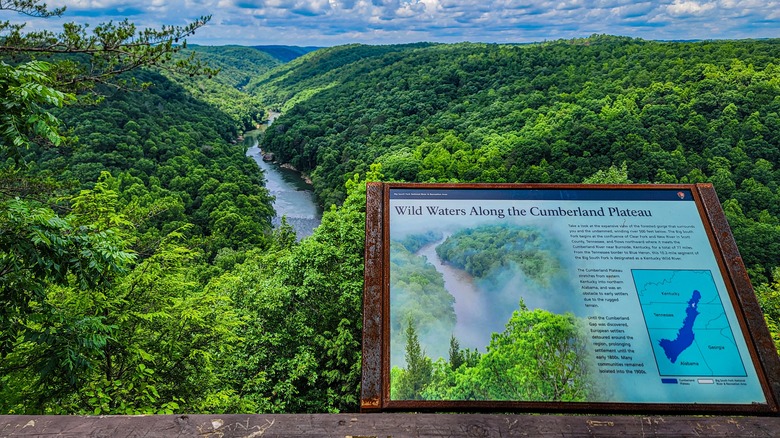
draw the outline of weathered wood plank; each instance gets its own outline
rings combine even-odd
[[[363,414],[175,415],[143,416],[0,416],[0,437],[147,437],[207,437],[220,438],[243,437],[373,437],[377,438],[396,437],[625,437],[641,436],[666,437],[771,437],[780,435],[780,418],[762,417],[640,416],[615,416],[503,414]]]

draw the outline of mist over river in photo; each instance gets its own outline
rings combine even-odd
[[[495,317],[495,309],[490,309],[486,302],[484,293],[478,290],[472,277],[465,271],[443,262],[436,253],[436,247],[446,240],[447,235],[439,241],[423,246],[416,254],[426,257],[427,261],[442,275],[445,287],[455,298],[454,308],[457,318],[454,334],[462,348],[478,349],[484,353],[493,332],[501,332],[506,321],[501,320]],[[446,339],[441,341],[446,343]]]
[[[506,267],[493,273],[491,279],[475,279],[468,272],[442,260],[435,249],[450,237],[446,234],[443,239],[421,247],[415,254],[426,258],[428,263],[434,267],[441,275],[446,289],[455,299],[454,310],[457,318],[454,330],[454,334],[462,348],[476,349],[484,353],[491,340],[493,333],[505,332],[506,325],[522,299],[530,309],[541,308],[559,312],[566,311],[560,303],[549,302],[553,290],[570,290],[566,286],[555,280],[552,286],[543,286],[531,280],[516,267],[510,264]],[[446,357],[445,353],[440,352],[445,348],[426,345],[432,357],[439,353]],[[434,344],[448,345],[449,339],[433,340],[426,338]]]
[[[402,332],[408,318],[414,319],[420,344],[427,356],[433,359],[448,357],[451,335],[456,338],[460,347],[485,353],[495,334],[505,333],[514,311],[541,309],[554,314],[573,312],[576,316],[582,312],[581,300],[577,301],[576,288],[570,283],[570,269],[561,251],[561,245],[554,232],[540,225],[503,224],[477,219],[458,224],[442,221],[415,226],[415,219],[395,217],[396,233],[391,239],[390,273],[391,337],[391,363],[403,367],[406,341]],[[489,257],[479,256],[487,251]]]

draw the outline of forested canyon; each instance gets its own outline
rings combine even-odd
[[[97,414],[357,411],[359,403],[366,181],[553,183],[714,183],[776,344],[780,345],[780,128],[780,40],[659,42],[596,34],[588,38],[519,45],[469,44],[352,45],[302,50],[291,60],[257,48],[192,46],[176,55],[194,54],[217,73],[192,75],[160,69],[137,69],[123,75],[147,86],[136,89],[96,84],[95,97],[53,106],[56,100],[41,99],[43,111],[58,119],[62,141],[44,141],[34,128],[23,142],[4,130],[0,189],[0,412],[6,414]],[[273,201],[258,165],[248,156],[242,136],[264,122],[270,110],[282,113],[258,140],[263,151],[310,177],[317,202],[323,207],[322,223],[310,237],[298,240],[287,222],[273,228]],[[23,63],[4,53],[0,73],[0,99],[9,108],[21,99],[13,90],[36,81],[36,73],[20,74]],[[453,368],[478,362],[479,353],[452,344],[449,359]],[[408,242],[398,250],[403,258],[426,242]],[[515,323],[539,316],[519,306]],[[438,294],[442,280],[432,277],[408,280],[430,283]],[[430,386],[429,392],[446,393],[450,389]]]

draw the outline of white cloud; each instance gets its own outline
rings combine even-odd
[[[675,0],[675,2],[667,7],[667,10],[670,16],[696,16],[705,14],[715,9],[716,7],[715,3],[708,2],[702,3],[690,0]]]
[[[48,6],[55,7],[66,6],[70,8],[89,9],[95,9],[106,8],[127,3],[126,1],[118,0],[119,1],[105,0],[53,0],[48,2]]]
[[[69,6],[64,19],[31,20],[30,28],[60,26],[63,21],[95,23],[128,18],[140,27],[158,27],[163,24],[181,25],[201,15],[213,15],[212,21],[190,41],[199,44],[277,44],[330,45],[354,42],[377,43],[412,42],[421,40],[451,42],[464,40],[494,42],[524,42],[587,36],[592,33],[604,33],[654,39],[775,37],[780,24],[780,0],[498,0],[494,1],[460,0],[48,0],[50,6]],[[0,11],[0,19],[21,20],[25,18]]]
[[[747,10],[756,9],[769,9],[777,6],[778,2],[774,1],[748,0],[722,0],[719,2],[719,6],[728,9],[738,9],[742,10],[749,9]]]

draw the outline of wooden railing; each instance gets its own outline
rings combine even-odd
[[[377,413],[373,414],[352,414],[184,415],[118,416],[0,416],[0,437],[142,437],[146,438],[159,437],[348,437],[354,438],[421,437],[714,437],[769,437],[780,436],[780,418],[765,417],[683,416],[616,416],[505,414],[439,414]]]

